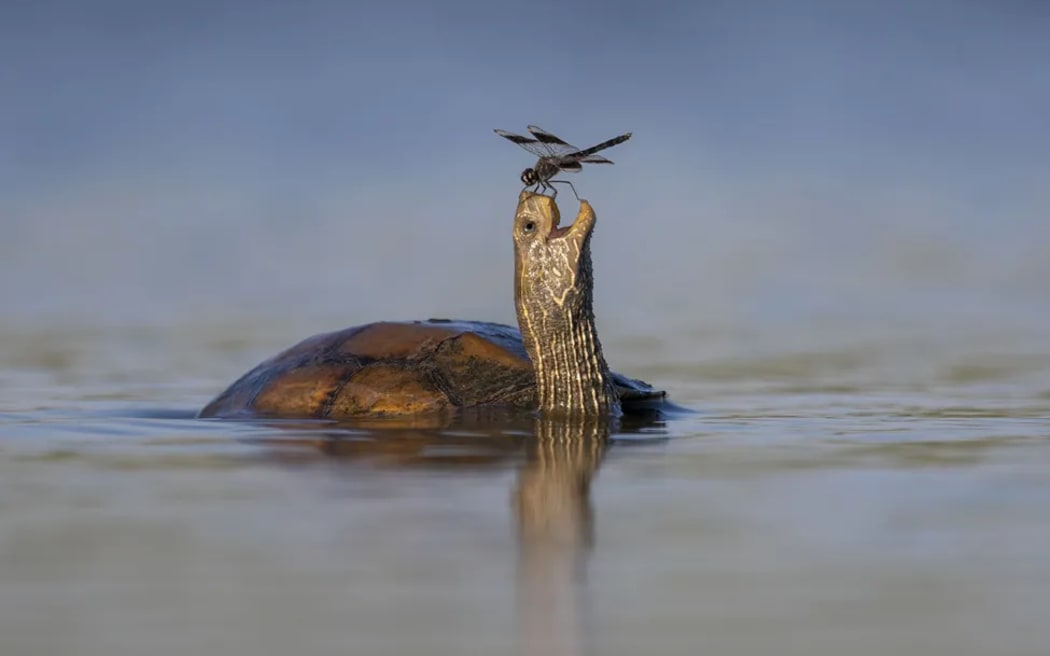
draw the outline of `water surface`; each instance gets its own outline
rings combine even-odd
[[[490,426],[401,426],[197,421],[194,411],[248,366],[302,336],[279,324],[202,321],[168,325],[8,325],[0,343],[0,637],[6,653],[432,653],[690,653],[883,654],[1041,654],[1050,636],[1044,613],[1050,605],[1050,351],[1037,334],[924,336],[912,334],[849,340],[752,332],[742,353],[740,336],[712,329],[653,337],[608,333],[606,349],[617,368],[667,387],[677,402],[700,411],[661,422],[617,427],[606,442],[595,426],[544,426],[525,418]]]

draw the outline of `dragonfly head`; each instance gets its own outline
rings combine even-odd
[[[533,186],[539,183],[539,179],[534,169],[530,168],[526,168],[522,173],[520,177],[521,180],[526,187]]]

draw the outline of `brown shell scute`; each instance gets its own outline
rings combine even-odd
[[[245,416],[338,417],[428,414],[453,408],[493,404],[529,407],[535,403],[534,374],[516,328],[499,324],[434,320],[425,322],[375,323],[311,337],[255,367],[202,409],[201,417]]]
[[[431,363],[432,373],[446,384],[442,387],[456,406],[465,407],[488,404],[528,404],[533,402],[535,380],[531,362],[475,333],[466,332],[442,343],[435,349]]]
[[[376,360],[395,359],[410,359],[418,357],[431,350],[443,341],[457,335],[458,331],[452,330],[440,324],[380,322],[358,327],[347,339],[339,338],[337,348],[338,352],[359,358]],[[341,336],[342,332],[334,334]]]
[[[346,366],[337,364],[307,364],[302,366],[292,368],[261,385],[251,404],[258,408],[280,408],[282,413],[295,416],[323,416],[326,412],[325,408],[329,405],[332,391],[340,386],[346,374]]]
[[[321,416],[335,417],[365,415],[427,414],[449,408],[449,399],[417,371],[393,364],[375,364],[363,368],[353,373],[336,392]]]

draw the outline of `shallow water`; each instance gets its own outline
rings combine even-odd
[[[714,328],[684,330],[657,337],[606,330],[606,350],[616,367],[669,389],[674,400],[699,411],[654,424],[622,427],[605,448],[596,440],[552,441],[551,436],[602,436],[595,427],[537,425],[529,420],[442,428],[202,421],[193,412],[252,364],[303,335],[292,326],[238,321],[109,326],[25,321],[3,327],[0,345],[0,637],[4,654],[367,653],[693,654],[698,652],[812,654],[1043,654],[1050,634],[1044,613],[1050,604],[1050,352],[1036,322],[1010,332],[904,333],[833,339],[815,332],[730,334]]]

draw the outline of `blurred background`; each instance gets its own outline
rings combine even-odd
[[[533,122],[583,147],[630,130],[634,139],[608,152],[615,167],[593,167],[571,179],[600,215],[594,244],[601,328],[630,335],[674,334],[697,326],[728,330],[773,329],[782,339],[834,321],[838,331],[958,331],[1047,321],[1050,271],[1050,74],[1050,10],[1038,2],[583,2],[146,2],[6,2],[0,22],[0,223],[0,302],[5,322],[156,323],[295,318],[298,331],[389,318],[452,316],[513,322],[509,221],[528,154],[491,133],[497,127],[520,133]]]

